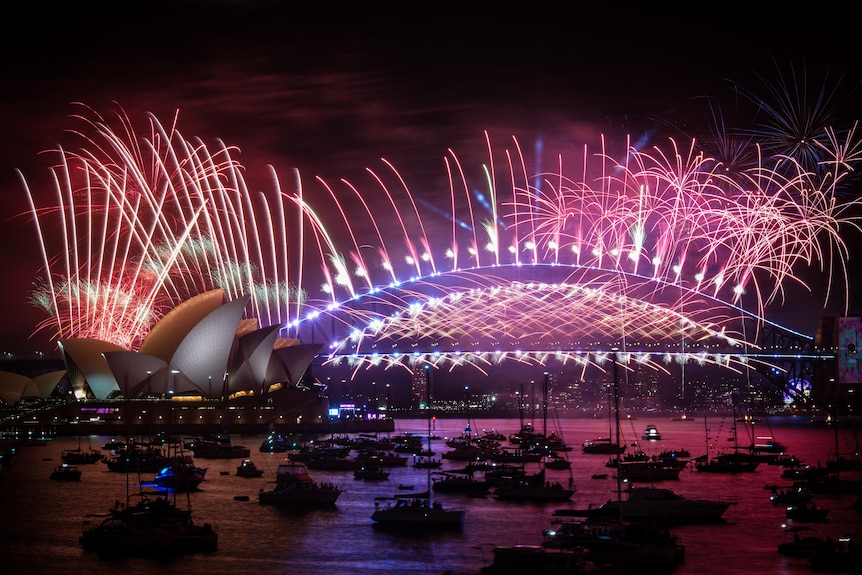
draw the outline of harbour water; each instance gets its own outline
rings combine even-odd
[[[208,471],[200,489],[188,494],[196,521],[212,523],[220,535],[217,552],[188,555],[168,560],[144,558],[107,559],[83,550],[78,541],[86,515],[103,513],[127,492],[126,474],[109,471],[104,464],[83,465],[81,482],[56,482],[48,479],[63,450],[88,445],[98,448],[113,438],[104,436],[54,438],[43,446],[24,446],[0,472],[0,564],[6,574],[83,573],[90,575],[139,575],[177,572],[185,575],[290,574],[299,575],[388,573],[393,574],[476,574],[491,561],[494,545],[538,544],[555,508],[586,508],[615,497],[614,471],[605,466],[609,456],[582,454],[580,446],[585,440],[609,434],[607,421],[586,418],[555,421],[547,430],[557,430],[570,447],[571,473],[577,491],[569,503],[525,503],[454,494],[437,496],[448,507],[464,506],[468,509],[462,531],[418,534],[406,529],[395,531],[377,528],[371,520],[374,496],[397,494],[399,483],[425,488],[426,471],[409,466],[392,468],[388,481],[357,481],[349,471],[311,471],[315,480],[335,483],[345,490],[334,508],[309,510],[286,509],[257,503],[258,490],[271,489],[278,464],[286,459],[285,453],[260,453],[259,447],[265,437],[233,435],[231,441],[251,447],[251,459],[266,472],[261,478],[236,477],[237,459],[195,460]],[[718,525],[676,527],[672,530],[686,547],[686,560],[673,572],[680,575],[793,574],[812,573],[808,560],[779,556],[776,545],[784,540],[785,508],[771,504],[769,485],[789,486],[778,465],[761,464],[755,472],[738,474],[704,473],[687,468],[677,480],[659,483],[686,496],[737,500]],[[732,419],[696,417],[682,422],[666,416],[641,417],[623,422],[622,439],[629,445],[636,441],[647,454],[686,448],[695,457],[706,453],[708,435],[714,450],[730,448]],[[771,435],[804,463],[823,464],[837,452],[851,455],[859,449],[855,431],[783,418],[756,423],[757,435]],[[856,495],[815,495],[817,506],[830,509],[827,522],[810,525],[822,536],[862,535],[862,513],[851,508]],[[518,419],[472,419],[473,434],[492,429],[508,435],[518,430]],[[464,431],[465,419],[437,419],[432,433],[443,438],[458,436]],[[426,420],[397,420],[395,433],[428,433]],[[647,423],[656,425],[662,436],[660,441],[643,441],[640,436]],[[548,470],[548,480],[568,484],[569,471]],[[462,462],[444,460],[443,469],[464,467]],[[433,448],[445,450],[442,439],[434,440]],[[741,430],[737,442],[751,442]],[[592,475],[608,473],[607,479],[592,479]],[[137,490],[137,477],[128,488]]]

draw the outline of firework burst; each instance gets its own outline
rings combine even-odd
[[[830,132],[819,144],[825,170],[811,171],[789,156],[767,156],[732,171],[700,149],[696,140],[640,150],[630,145],[622,162],[601,149],[572,160],[557,158],[558,171],[531,174],[518,140],[499,150],[486,134],[488,161],[482,169],[481,199],[456,154],[450,150],[443,160],[449,189],[418,198],[394,165],[383,159],[381,170],[368,169],[369,188],[343,179],[334,185],[319,177],[309,192],[295,171],[285,192],[274,170],[270,193],[249,194],[234,148],[185,139],[173,123],[168,129],[150,115],[147,135],[139,138],[122,110],[113,119],[120,129],[86,109],[81,151],[57,150],[53,197],[49,202],[25,186],[42,249],[45,276],[32,298],[49,316],[37,329],[50,330],[54,338],[95,337],[133,350],[165,312],[195,294],[221,286],[229,299],[250,295],[248,314],[264,325],[283,325],[296,336],[327,328],[332,362],[351,357],[359,365],[406,364],[413,355],[482,367],[501,358],[539,362],[564,358],[600,367],[606,354],[594,341],[655,345],[655,351],[638,350],[640,363],[653,365],[673,340],[725,346],[708,360],[723,365],[741,365],[727,354],[753,347],[766,305],[780,301],[788,281],[806,285],[799,272],[814,267],[848,294],[846,229],[858,231],[857,200],[839,201],[836,191],[861,157],[855,134]],[[537,281],[546,269],[554,269],[554,281]],[[592,360],[575,352],[592,344]]]

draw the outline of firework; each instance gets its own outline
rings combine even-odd
[[[344,179],[334,185],[318,177],[309,191],[296,171],[286,191],[273,169],[270,192],[250,194],[233,147],[184,138],[173,123],[168,129],[150,115],[147,136],[139,137],[122,110],[109,121],[86,109],[80,151],[58,150],[51,199],[26,188],[43,255],[44,277],[31,299],[48,313],[37,329],[50,331],[54,338],[91,337],[134,350],[165,312],[191,296],[221,286],[229,299],[250,295],[246,315],[265,325],[282,325],[294,336],[323,332],[330,339],[329,360],[365,365],[408,365],[415,356],[437,364],[485,366],[502,359],[541,363],[554,359],[601,367],[610,344],[623,349],[623,359],[652,366],[675,360],[668,350],[687,341],[684,358],[740,368],[755,345],[766,306],[779,302],[789,281],[805,285],[800,272],[814,267],[848,295],[846,229],[859,231],[854,212],[859,200],[840,201],[836,191],[860,158],[854,130],[841,139],[834,131],[825,135],[823,171],[812,172],[788,156],[760,157],[756,164],[731,171],[699,149],[696,140],[643,150],[631,146],[621,162],[602,149],[570,160],[559,157],[557,171],[531,175],[518,140],[499,150],[486,134],[488,162],[481,171],[486,201],[481,201],[457,155],[450,149],[443,161],[449,189],[418,198],[395,166],[383,159],[381,170],[367,169],[372,185],[366,189]]]

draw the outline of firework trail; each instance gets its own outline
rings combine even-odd
[[[488,365],[496,351],[477,348],[477,342],[510,341],[506,358],[542,362],[550,358],[586,361],[564,351],[590,338],[640,342],[720,341],[729,347],[752,346],[766,306],[781,301],[787,283],[805,284],[801,271],[821,270],[832,288],[849,297],[846,232],[859,230],[858,199],[840,201],[837,191],[861,158],[855,131],[825,134],[820,169],[814,172],[788,156],[761,157],[755,165],[729,171],[692,141],[643,150],[630,146],[621,162],[602,149],[575,159],[557,158],[557,171],[531,174],[518,141],[499,151],[486,133],[488,162],[482,169],[484,206],[454,150],[443,158],[449,188],[432,197],[415,195],[395,166],[382,159],[382,170],[367,169],[373,184],[368,190],[343,179],[334,185],[317,176],[310,191],[295,171],[287,191],[273,169],[271,192],[250,194],[233,147],[182,137],[175,118],[168,128],[149,115],[146,136],[138,136],[122,109],[108,121],[84,106],[81,150],[56,149],[51,198],[24,185],[43,255],[44,276],[31,298],[48,316],[36,329],[49,330],[54,338],[91,337],[134,350],[165,312],[192,296],[220,286],[230,299],[250,295],[247,314],[262,326],[283,325],[296,336],[308,324],[332,325],[331,360],[351,356],[359,364],[404,363],[407,349],[441,353],[454,365]],[[550,282],[524,280],[523,275],[551,267],[559,277]],[[653,365],[662,354],[657,352],[636,360]],[[591,364],[602,364],[603,353],[596,348]],[[709,361],[731,365],[735,360],[713,356]]]

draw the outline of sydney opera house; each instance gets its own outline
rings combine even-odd
[[[169,426],[178,432],[324,432],[347,427],[359,429],[378,427],[380,423],[364,425],[362,420],[347,421],[331,416],[324,386],[311,373],[311,363],[323,345],[279,336],[279,326],[259,327],[257,319],[242,319],[248,296],[225,302],[224,290],[213,289],[183,302],[159,320],[137,351],[128,350],[108,342],[80,337],[58,341],[64,369],[29,377],[9,372],[0,372],[0,397],[8,407],[30,402],[42,408],[23,410],[4,419],[5,429],[74,434],[102,434],[143,433],[154,427]]]

